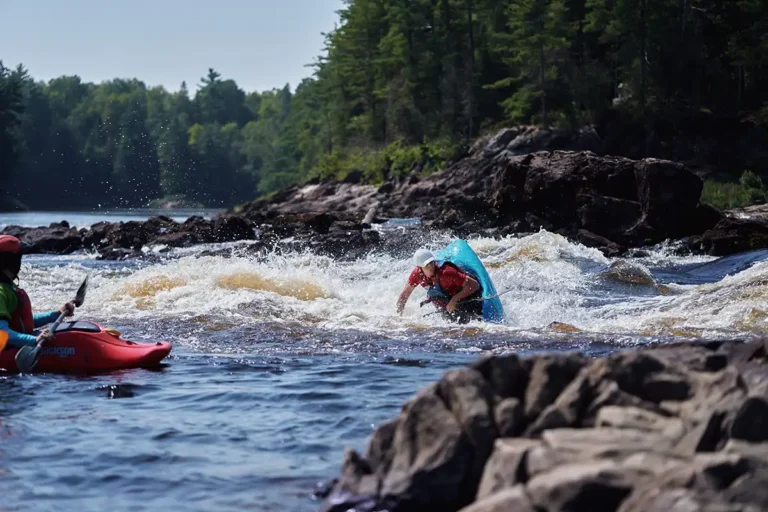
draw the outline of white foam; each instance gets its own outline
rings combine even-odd
[[[418,307],[426,292],[419,288],[413,294],[402,317],[397,315],[394,306],[412,268],[409,260],[376,254],[351,264],[306,253],[270,256],[266,258],[245,257],[197,256],[188,249],[182,258],[142,268],[108,266],[92,268],[87,303],[77,315],[103,321],[116,318],[149,319],[161,317],[193,318],[209,314],[241,325],[263,322],[297,322],[325,329],[352,329],[397,335],[448,324],[437,315],[423,316],[433,310],[430,306]],[[528,332],[546,332],[553,322],[567,324],[590,334],[623,336],[652,335],[688,336],[692,335],[731,336],[741,333],[752,334],[767,327],[766,286],[758,283],[768,279],[768,263],[760,263],[718,283],[702,285],[670,285],[671,294],[666,295],[651,286],[636,286],[607,282],[598,276],[613,262],[597,250],[572,243],[558,235],[544,231],[526,237],[470,238],[469,242],[489,270],[508,317],[504,326],[475,322],[470,327],[491,331],[518,334]],[[65,266],[50,267],[24,263],[22,285],[27,289],[37,310],[57,307],[76,289],[87,269],[77,260]],[[658,266],[705,261],[702,257],[685,258],[660,249],[644,262]],[[443,242],[430,244],[430,249],[441,249]]]

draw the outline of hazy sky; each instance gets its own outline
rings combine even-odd
[[[264,90],[290,83],[292,89],[313,71],[305,66],[322,53],[323,33],[333,30],[343,0],[0,0],[0,58],[8,68],[23,63],[35,79],[47,80],[54,77],[77,74],[86,81],[98,82],[114,78],[139,78],[149,85],[162,85],[176,91],[184,79],[193,94],[200,80],[211,66],[225,78],[233,78],[245,91]]]

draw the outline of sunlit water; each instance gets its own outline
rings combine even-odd
[[[675,256],[672,248],[660,248],[630,262],[630,271],[609,270],[615,261],[545,230],[526,237],[468,239],[494,279],[508,317],[505,325],[451,325],[418,304],[425,292],[417,289],[401,318],[393,306],[411,268],[408,260],[378,254],[350,264],[304,253],[238,256],[236,243],[233,256],[201,256],[202,248],[179,250],[162,263],[99,262],[89,256],[29,257],[24,264],[22,282],[37,309],[55,308],[75,290],[87,272],[91,277],[87,300],[77,315],[117,328],[130,340],[172,340],[175,348],[165,367],[154,371],[138,370],[98,377],[0,376],[0,487],[7,510],[159,511],[164,510],[315,510],[319,504],[311,499],[312,485],[337,475],[346,447],[362,448],[374,425],[396,414],[405,399],[446,370],[473,361],[481,353],[581,350],[595,354],[654,341],[761,336],[768,325],[768,250],[719,259]],[[426,238],[433,250],[444,246],[450,239],[433,235]]]

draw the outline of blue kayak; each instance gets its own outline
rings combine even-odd
[[[484,321],[495,323],[503,323],[505,319],[504,311],[496,290],[486,269],[474,251],[465,240],[458,239],[434,255],[438,261],[447,261],[457,266],[477,280],[482,288],[482,298],[489,298],[483,301],[482,313]]]

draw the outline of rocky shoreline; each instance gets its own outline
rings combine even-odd
[[[484,357],[466,367],[446,372],[438,382],[429,385],[404,404],[398,416],[376,428],[363,455],[351,449],[345,455],[340,477],[318,493],[324,512],[354,511],[359,512],[462,512],[613,511],[626,512],[713,511],[755,511],[768,509],[768,341],[696,343],[686,342],[622,351],[594,359],[578,353],[525,356],[509,355]]]
[[[306,249],[340,258],[354,259],[374,250],[398,254],[412,246],[397,236],[387,237],[373,226],[391,218],[420,218],[426,230],[438,230],[461,238],[471,235],[500,236],[535,232],[543,228],[602,251],[609,256],[626,255],[628,250],[668,241],[680,241],[684,250],[701,254],[722,255],[768,247],[768,217],[760,214],[722,212],[701,203],[702,180],[683,164],[652,158],[637,160],[596,154],[592,152],[551,150],[526,153],[531,145],[527,134],[516,128],[500,131],[496,136],[476,143],[466,156],[436,174],[421,177],[417,168],[408,175],[394,177],[379,186],[359,183],[359,175],[340,182],[311,183],[289,187],[273,195],[242,205],[210,221],[195,216],[180,224],[166,217],[155,217],[145,222],[99,223],[87,229],[75,230],[65,223],[36,228],[9,226],[2,232],[20,237],[30,253],[68,254],[77,251],[96,251],[102,259],[121,259],[146,256],[174,247],[245,240],[253,241],[252,250],[271,250],[277,247]]]

